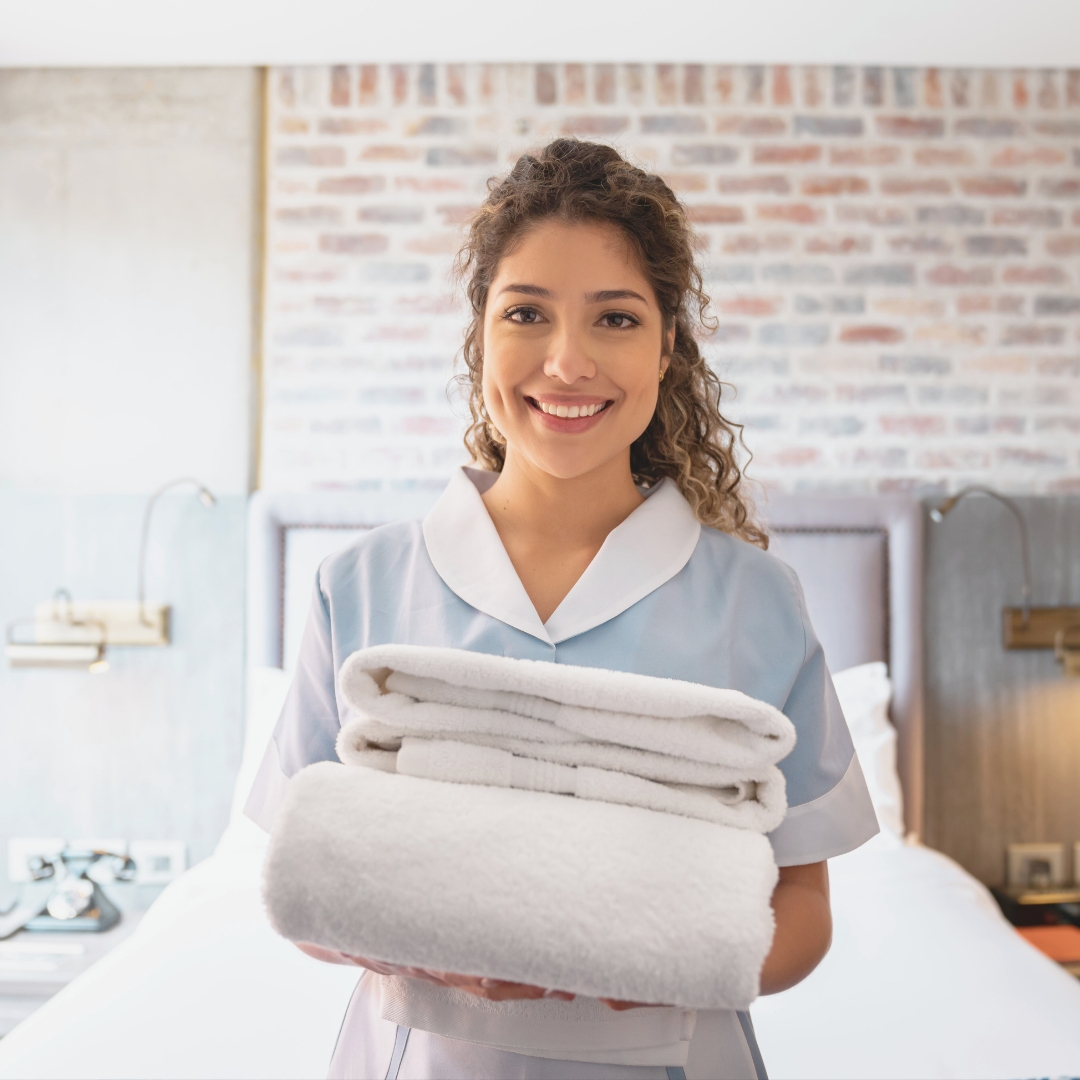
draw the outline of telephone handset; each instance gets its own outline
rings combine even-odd
[[[56,856],[38,856],[29,862],[31,875],[34,882],[56,881],[42,911],[26,921],[24,928],[30,931],[104,931],[116,924],[122,917],[119,910],[103,891],[96,876],[102,871],[107,872],[113,881],[132,881],[136,873],[136,865],[129,856],[106,851],[65,848]]]

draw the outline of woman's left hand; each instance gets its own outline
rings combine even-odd
[[[306,954],[321,961],[339,964],[350,964],[363,967],[382,975],[415,978],[464,991],[473,995],[495,1001],[541,999],[574,1000],[575,994],[507,981],[478,976],[464,975],[389,963],[352,955],[306,942],[298,942],[297,946]]]
[[[306,942],[299,942],[298,947],[307,955],[325,962],[361,966],[382,975],[416,978],[461,990],[479,997],[494,1001],[550,999],[569,1001],[576,996],[571,993],[503,980],[476,976],[463,975],[395,964],[354,956]],[[604,1004],[616,1011],[649,1006],[645,1003],[632,1002],[601,998]]]

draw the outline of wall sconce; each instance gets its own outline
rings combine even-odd
[[[151,519],[157,501],[168,490],[181,485],[195,485],[200,503],[209,510],[216,504],[216,498],[203,484],[191,478],[181,478],[164,485],[151,495],[143,515],[138,570],[138,599],[134,601],[98,601],[74,602],[66,589],[58,590],[53,601],[37,605],[33,618],[17,620],[7,627],[5,653],[11,667],[69,667],[86,669],[93,673],[106,672],[109,666],[104,656],[108,645],[167,645],[169,641],[169,606],[164,604],[148,604],[146,600],[146,558]],[[19,634],[20,627],[32,627],[32,632]]]
[[[1032,594],[1029,535],[1026,522],[1017,504],[1011,499],[984,485],[969,485],[929,511],[933,522],[941,523],[958,502],[969,494],[981,494],[997,500],[1011,512],[1019,527],[1023,573],[1022,608],[1008,607],[1002,609],[1002,636],[1004,649],[1053,649],[1066,674],[1080,676],[1080,606],[1031,607]]]
[[[1058,630],[1054,639],[1055,656],[1062,665],[1064,672],[1070,676],[1080,676],[1080,617],[1074,624],[1066,628]],[[1080,875],[1080,866],[1074,872]],[[1080,609],[1075,609],[1079,615]]]
[[[40,611],[33,619],[18,620],[8,625],[5,648],[10,667],[66,667],[85,668],[93,674],[108,672],[109,664],[105,658],[106,628],[101,622],[77,618],[73,615],[71,598],[67,590],[59,589],[55,595],[49,612],[43,618]],[[33,626],[33,633],[29,640],[20,640],[16,629],[22,626]]]
[[[161,644],[168,644],[167,607],[163,605],[156,605],[148,609],[146,602],[145,567],[150,525],[153,511],[159,498],[168,491],[177,486],[195,485],[200,503],[208,510],[216,506],[216,498],[203,484],[192,478],[182,478],[167,483],[154,492],[148,502],[143,517],[138,568],[138,619],[144,626],[158,628],[163,638]]]

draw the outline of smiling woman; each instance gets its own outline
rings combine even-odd
[[[625,241],[611,225],[555,221],[538,224],[502,259],[484,319],[484,364],[483,398],[494,425],[514,450],[566,479],[589,470],[626,451],[647,426],[655,410],[659,383],[665,374],[674,334],[666,327],[652,290]],[[590,438],[569,443],[549,437],[548,432],[582,435],[590,432]],[[621,282],[621,287],[597,290],[591,286],[600,281]],[[518,283],[525,273],[550,284]]]
[[[831,928],[826,860],[861,845],[878,829],[865,783],[796,577],[770,554],[740,492],[736,429],[719,412],[721,384],[704,362],[694,334],[708,324],[689,224],[682,206],[661,179],[636,168],[605,146],[560,139],[518,163],[492,190],[474,221],[459,265],[473,310],[464,351],[473,421],[465,439],[477,466],[459,471],[423,522],[381,526],[322,564],[291,691],[247,808],[253,818],[273,829],[287,779],[314,762],[334,759],[337,735],[353,715],[338,694],[340,664],[355,650],[383,644],[432,646],[647,675],[739,691],[781,710],[796,728],[795,749],[778,764],[786,785],[789,814],[768,836],[779,877],[764,917],[775,933],[756,982],[762,993],[775,993],[804,979],[828,950]],[[403,957],[356,956],[297,940],[311,956],[367,968],[350,1004],[330,1068],[331,1077],[527,1078],[743,1080],[764,1075],[747,1012],[578,996],[559,985],[532,985],[499,979],[478,960],[452,972],[405,966]],[[514,869],[500,861],[470,886],[492,896]],[[421,890],[439,889],[437,871],[422,860],[412,863]],[[740,918],[717,901],[701,913],[702,924]],[[526,828],[524,852],[546,850],[537,830]],[[633,919],[612,900],[611,920]]]
[[[741,429],[720,414],[721,383],[702,358],[696,338],[712,328],[694,256],[693,234],[683,206],[661,178],[634,167],[610,147],[560,138],[533,155],[524,155],[507,177],[495,184],[472,224],[457,265],[473,312],[464,347],[472,420],[465,442],[475,460],[494,471],[502,471],[515,410],[530,393],[503,387],[504,372],[524,370],[545,352],[542,368],[534,373],[532,407],[548,414],[594,405],[611,414],[590,450],[574,446],[575,469],[587,471],[583,463],[636,427],[628,443],[633,481],[648,488],[670,476],[701,522],[765,547],[766,536],[753,522],[735,453]],[[555,428],[566,432],[591,431],[593,424]]]
[[[475,392],[490,419],[480,436],[502,441],[499,478],[484,495],[485,505],[542,620],[547,620],[595,556],[608,533],[644,500],[634,481],[630,465],[631,447],[646,430],[656,411],[659,386],[669,366],[675,332],[665,321],[654,291],[632,249],[615,226],[601,222],[555,220],[536,222],[501,258],[484,312],[482,385]],[[558,543],[550,534],[553,526],[564,533]],[[573,519],[586,527],[565,532]],[[557,506],[556,524],[547,508]]]

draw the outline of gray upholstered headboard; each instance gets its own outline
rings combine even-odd
[[[318,565],[326,555],[350,543],[363,530],[392,521],[423,517],[439,495],[438,490],[402,491],[338,491],[291,494],[255,493],[249,502],[247,548],[247,664],[291,669],[299,637],[308,611]]]
[[[899,734],[899,770],[904,793],[906,827],[917,837],[921,835],[923,818],[922,569],[923,516],[920,502],[902,497],[825,498],[812,496],[775,496],[765,507],[772,551],[796,570],[803,584],[810,615],[832,672],[875,660],[886,660],[895,690],[890,714]]]
[[[905,796],[905,821],[910,832],[921,834],[923,802],[923,770],[921,596],[922,514],[919,503],[901,497],[833,498],[790,496],[773,498],[763,510],[769,526],[773,551],[795,569],[802,581],[812,619],[833,671],[873,660],[887,661],[895,688],[892,718],[899,731],[899,768]],[[324,492],[288,495],[255,493],[249,506],[248,565],[248,664],[291,668],[308,607],[316,569],[324,555],[350,542],[361,530],[392,520],[421,517],[438,496],[436,491]]]

